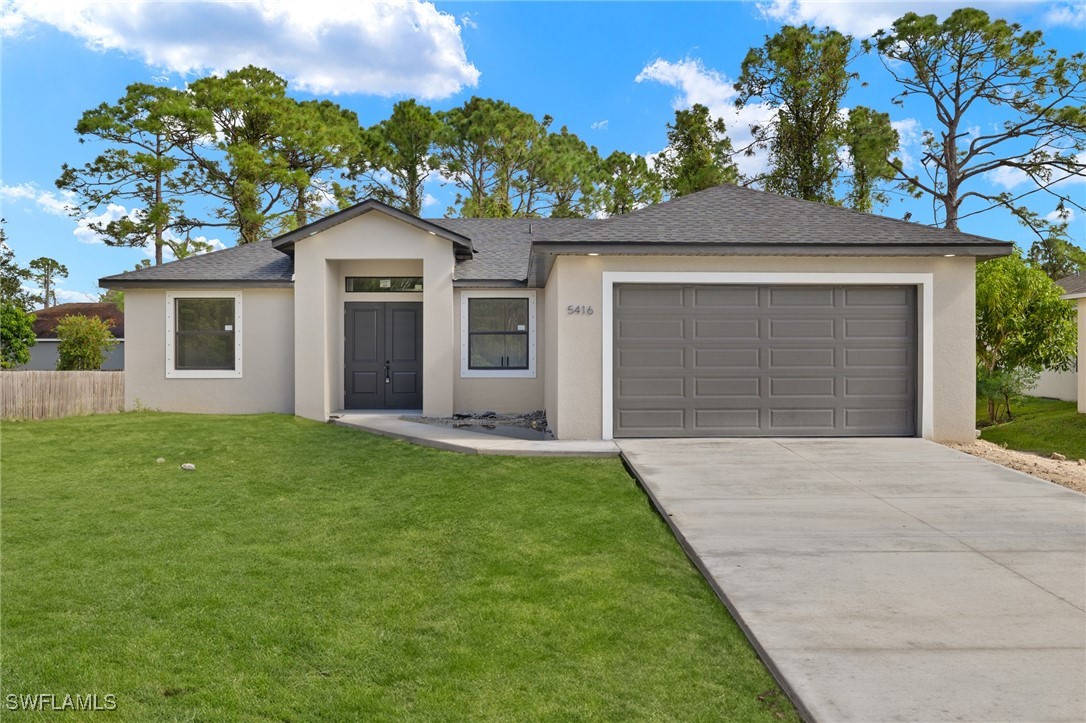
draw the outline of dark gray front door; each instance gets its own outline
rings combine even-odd
[[[418,409],[422,407],[422,304],[415,302],[350,302],[345,304],[345,409]]]
[[[912,436],[916,434],[917,382],[917,311],[915,286],[620,285],[615,287],[614,352],[614,435],[620,437],[703,436]]]

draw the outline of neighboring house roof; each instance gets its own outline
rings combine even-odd
[[[1064,289],[1066,293],[1060,298],[1069,299],[1086,298],[1086,274],[1081,273],[1063,278],[1056,282]]]
[[[124,338],[124,314],[116,304],[109,302],[92,302],[88,303],[69,303],[57,305],[44,309],[33,311],[35,317],[33,328],[36,339],[57,339],[55,327],[65,316],[84,316],[91,317],[96,316],[105,321],[112,321],[111,333],[117,338]]]
[[[554,253],[655,254],[894,255],[947,255],[1000,256],[1012,252],[1012,243],[878,216],[725,184],[610,219],[500,219],[478,218],[420,219],[371,199],[271,240],[244,245],[100,279],[102,287],[207,286],[237,285],[288,286],[293,282],[293,246],[318,232],[376,210],[453,242],[457,260],[453,279],[462,284],[543,284]]]

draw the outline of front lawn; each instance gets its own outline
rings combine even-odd
[[[793,711],[745,639],[617,460],[550,460],[461,456],[285,416],[221,417],[135,413],[4,425],[2,431],[2,610],[2,695],[43,693],[116,695],[116,712],[95,714],[95,720],[528,720],[549,719],[796,720]]]
[[[981,428],[981,438],[994,443],[1004,445],[1011,449],[1038,453],[1047,456],[1056,451],[1071,459],[1086,458],[1086,415],[1077,413],[1076,403],[1041,398],[1027,397],[1012,406],[1013,419],[1009,422]],[[987,424],[987,410],[984,400],[978,400],[977,417],[978,425]]]

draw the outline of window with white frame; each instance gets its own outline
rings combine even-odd
[[[239,378],[242,373],[241,292],[216,291],[167,292],[166,317],[166,377],[171,378]]]
[[[461,377],[511,377],[534,378],[536,374],[536,300],[534,291],[465,291],[461,292]]]

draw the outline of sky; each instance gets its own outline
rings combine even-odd
[[[81,143],[73,128],[84,111],[121,98],[127,85],[138,81],[180,87],[190,80],[252,64],[269,68],[290,81],[291,95],[299,99],[328,98],[356,112],[367,127],[387,117],[395,101],[413,97],[437,110],[458,106],[474,95],[504,100],[539,117],[548,114],[606,155],[615,150],[648,155],[665,149],[667,125],[676,110],[700,102],[725,121],[737,148],[749,137],[749,125],[766,119],[767,109],[755,105],[736,112],[733,84],[745,53],[786,24],[813,23],[864,38],[908,11],[945,16],[962,3],[930,1],[794,0],[674,3],[652,2],[436,2],[394,0],[381,4],[343,0],[250,0],[242,3],[135,0],[0,0],[0,213],[19,264],[44,255],[66,264],[70,276],[59,283],[58,302],[97,299],[99,277],[131,269],[152,250],[107,247],[80,219],[69,215],[71,200],[53,184],[63,164],[83,165],[104,149],[99,144]],[[896,85],[876,57],[863,56],[854,64],[865,85],[855,84],[844,104],[864,104],[889,113],[902,138],[902,158],[916,168],[921,130],[932,127],[930,109],[920,101],[892,106]],[[1047,44],[1065,55],[1086,49],[1086,2],[973,2],[993,15],[1042,31]],[[1030,245],[1030,234],[1001,211],[963,218],[961,230]],[[931,202],[897,196],[878,213],[923,223],[936,222]],[[442,216],[454,193],[436,177],[428,183],[425,215]],[[1020,176],[1006,172],[983,180],[987,190],[1027,191]],[[202,238],[218,248],[235,244],[231,232],[213,228]],[[1069,228],[1073,241],[1086,247],[1086,219],[1074,217]],[[1086,178],[1067,181],[1078,203],[1086,204]],[[1054,203],[1037,195],[1035,210],[1044,215],[1054,213]],[[741,171],[756,171],[765,158],[740,158]],[[117,217],[133,208],[99,208],[100,218]]]

